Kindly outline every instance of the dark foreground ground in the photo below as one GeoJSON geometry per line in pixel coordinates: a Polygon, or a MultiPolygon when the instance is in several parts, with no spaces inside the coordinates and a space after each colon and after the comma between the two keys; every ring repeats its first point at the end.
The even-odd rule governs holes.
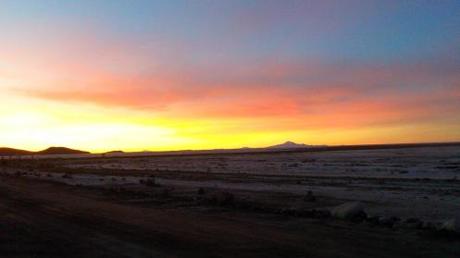
{"type": "Polygon", "coordinates": [[[460,257],[460,241],[456,238],[430,233],[422,233],[412,230],[398,230],[376,227],[344,221],[302,218],[214,207],[167,205],[160,206],[154,203],[122,201],[99,189],[86,188],[11,176],[0,176],[0,257],[354,257],[460,257]]]}

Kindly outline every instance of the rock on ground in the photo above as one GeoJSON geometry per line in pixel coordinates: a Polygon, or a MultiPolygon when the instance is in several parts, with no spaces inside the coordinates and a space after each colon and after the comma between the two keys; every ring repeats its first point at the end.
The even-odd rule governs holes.
{"type": "Polygon", "coordinates": [[[442,223],[439,228],[440,230],[444,230],[447,231],[460,233],[460,224],[458,220],[456,219],[451,219],[442,223]]]}
{"type": "Polygon", "coordinates": [[[338,206],[332,209],[331,212],[334,217],[342,219],[351,219],[364,213],[364,206],[362,203],[358,202],[349,202],[338,206]]]}

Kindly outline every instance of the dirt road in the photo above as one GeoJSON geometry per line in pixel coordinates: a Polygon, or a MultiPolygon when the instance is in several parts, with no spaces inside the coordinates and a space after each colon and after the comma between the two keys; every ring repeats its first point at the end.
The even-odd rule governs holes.
{"type": "Polygon", "coordinates": [[[339,221],[325,221],[225,210],[218,211],[195,207],[162,208],[151,204],[130,204],[122,202],[95,190],[9,176],[0,178],[0,253],[2,257],[460,257],[460,244],[459,240],[445,239],[433,236],[420,236],[413,232],[404,232],[339,221]]]}

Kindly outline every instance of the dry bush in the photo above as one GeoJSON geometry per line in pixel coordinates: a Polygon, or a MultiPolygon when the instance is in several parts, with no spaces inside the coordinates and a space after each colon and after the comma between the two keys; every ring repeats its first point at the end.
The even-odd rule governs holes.
{"type": "Polygon", "coordinates": [[[69,179],[73,178],[72,177],[71,175],[66,173],[67,174],[62,175],[62,178],[69,179]]]}
{"type": "Polygon", "coordinates": [[[197,192],[199,196],[200,195],[204,195],[205,193],[205,192],[204,188],[200,187],[197,192]]]}
{"type": "Polygon", "coordinates": [[[154,187],[158,186],[158,185],[155,178],[153,177],[151,177],[151,178],[143,180],[141,178],[140,183],[150,187],[154,187]]]}
{"type": "Polygon", "coordinates": [[[230,206],[235,204],[235,195],[229,192],[218,192],[220,193],[213,194],[210,199],[210,202],[217,205],[224,206],[230,206]]]}

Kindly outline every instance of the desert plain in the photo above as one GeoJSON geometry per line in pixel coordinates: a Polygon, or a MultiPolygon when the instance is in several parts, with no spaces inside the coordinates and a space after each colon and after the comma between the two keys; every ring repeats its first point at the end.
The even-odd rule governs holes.
{"type": "Polygon", "coordinates": [[[460,145],[403,148],[359,149],[324,151],[272,151],[268,152],[175,154],[167,155],[141,154],[137,155],[119,153],[107,154],[2,157],[0,169],[0,229],[0,252],[3,257],[263,257],[460,257],[460,239],[457,231],[460,214],[460,145]]]}

